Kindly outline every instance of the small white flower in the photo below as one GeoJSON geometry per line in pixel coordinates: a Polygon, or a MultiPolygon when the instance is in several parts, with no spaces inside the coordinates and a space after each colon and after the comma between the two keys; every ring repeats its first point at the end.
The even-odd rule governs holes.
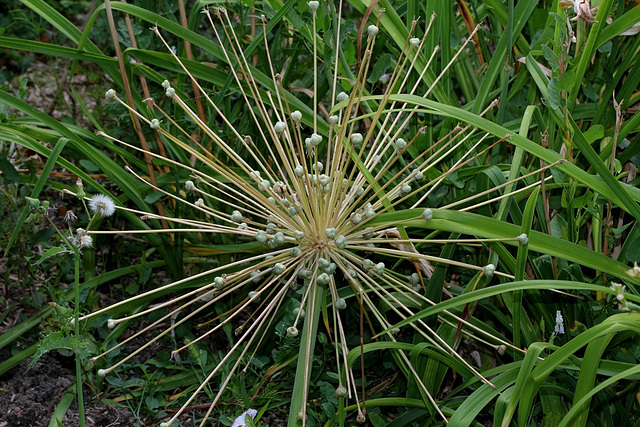
{"type": "Polygon", "coordinates": [[[556,324],[554,328],[555,333],[558,334],[565,334],[563,322],[563,317],[561,313],[562,312],[558,310],[556,313],[556,324]]]}
{"type": "Polygon", "coordinates": [[[235,419],[231,427],[243,427],[247,425],[246,422],[246,417],[249,416],[253,419],[257,416],[257,412],[259,412],[255,409],[248,409],[235,419]]]}
{"type": "Polygon", "coordinates": [[[92,212],[103,217],[108,217],[114,214],[115,210],[115,203],[110,197],[103,194],[95,194],[89,202],[89,207],[92,212]]]}

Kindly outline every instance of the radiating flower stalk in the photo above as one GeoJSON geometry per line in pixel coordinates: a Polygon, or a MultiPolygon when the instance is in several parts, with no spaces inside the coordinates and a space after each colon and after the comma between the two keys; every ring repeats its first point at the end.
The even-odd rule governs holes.
{"type": "MultiPolygon", "coordinates": [[[[200,86],[202,95],[236,139],[228,142],[199,118],[171,82],[163,81],[165,95],[189,117],[215,145],[216,150],[207,150],[154,101],[148,101],[158,116],[149,118],[130,108],[110,89],[105,96],[124,106],[154,130],[195,159],[195,165],[181,163],[101,133],[105,137],[125,147],[148,154],[191,173],[183,191],[174,192],[155,186],[131,169],[127,169],[150,187],[204,215],[209,221],[165,216],[119,207],[149,219],[164,219],[175,226],[168,230],[124,230],[117,233],[193,232],[253,239],[262,252],[202,272],[79,318],[84,321],[119,306],[203,277],[215,277],[207,285],[132,315],[107,321],[109,327],[165,308],[167,314],[93,360],[160,326],[193,305],[194,309],[116,364],[98,372],[103,377],[183,323],[236,294],[247,296],[207,332],[172,353],[176,354],[229,324],[234,324],[237,341],[175,415],[161,425],[170,426],[227,363],[233,363],[228,375],[216,381],[220,387],[201,425],[205,423],[232,376],[242,365],[247,366],[261,343],[272,338],[276,315],[290,298],[299,299],[299,307],[286,331],[287,338],[299,339],[299,353],[289,425],[306,424],[312,362],[321,313],[328,313],[340,382],[336,390],[337,397],[356,401],[359,422],[366,419],[366,390],[358,388],[356,378],[364,376],[364,364],[357,374],[347,362],[349,331],[345,326],[344,310],[355,309],[360,313],[361,357],[365,321],[378,330],[380,340],[396,341],[398,332],[380,308],[381,299],[397,318],[408,318],[425,303],[432,304],[422,293],[435,263],[445,263],[474,271],[477,277],[510,276],[490,265],[475,265],[420,253],[415,244],[478,243],[482,239],[432,240],[411,237],[403,224],[383,222],[383,214],[412,207],[412,221],[432,221],[435,207],[427,207],[426,198],[452,174],[504,141],[495,141],[471,126],[460,126],[413,158],[407,154],[414,143],[423,137],[423,129],[412,135],[409,127],[418,107],[389,101],[393,93],[416,94],[420,84],[407,88],[409,74],[416,74],[420,83],[436,52],[422,53],[424,40],[409,35],[383,94],[376,102],[367,96],[366,82],[379,29],[377,23],[368,27],[362,64],[348,94],[339,87],[338,66],[333,71],[332,109],[325,118],[318,114],[318,83],[317,46],[314,38],[313,110],[292,110],[280,75],[274,72],[264,30],[267,60],[271,69],[270,86],[262,87],[256,82],[225,8],[203,11],[225,53],[240,94],[258,128],[257,135],[243,136],[200,86]],[[411,260],[413,272],[407,275],[391,269],[398,260],[411,260]],[[419,56],[428,57],[427,66],[419,72],[416,63],[419,56]],[[184,138],[175,137],[166,127],[182,130],[184,138]]],[[[420,319],[409,326],[440,351],[457,358],[487,384],[492,384],[420,319]]],[[[464,333],[503,351],[512,345],[499,337],[491,336],[451,312],[444,311],[441,321],[464,325],[464,333]]],[[[406,352],[395,351],[443,421],[447,419],[416,373],[406,352]]],[[[309,4],[314,35],[319,2],[312,0],[309,4]]],[[[511,244],[527,245],[526,234],[508,239],[511,244]]],[[[465,49],[467,41],[441,73],[438,80],[465,49]]],[[[196,85],[197,81],[174,53],[173,57],[196,85]]],[[[168,46],[157,27],[152,30],[168,46]]],[[[510,192],[485,203],[512,196],[510,192]]],[[[113,232],[89,230],[89,235],[113,232]]],[[[421,95],[427,97],[436,83],[421,95]]],[[[446,208],[468,203],[466,199],[446,208]]],[[[426,38],[434,17],[424,32],[426,38]]]]}

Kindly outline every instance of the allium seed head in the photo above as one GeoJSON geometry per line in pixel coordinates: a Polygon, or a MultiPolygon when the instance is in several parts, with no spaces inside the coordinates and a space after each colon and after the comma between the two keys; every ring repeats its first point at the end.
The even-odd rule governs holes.
{"type": "Polygon", "coordinates": [[[367,30],[368,32],[369,37],[373,37],[378,34],[379,30],[379,28],[378,27],[374,25],[370,25],[367,30]]]}
{"type": "Polygon", "coordinates": [[[399,152],[400,151],[407,147],[407,142],[403,139],[402,138],[398,138],[395,143],[396,148],[399,152]]]}
{"type": "Polygon", "coordinates": [[[346,388],[342,385],[340,385],[336,388],[336,392],[335,392],[337,397],[342,397],[346,396],[348,392],[346,388]]]}
{"type": "Polygon", "coordinates": [[[329,228],[325,229],[325,234],[328,238],[332,240],[336,238],[336,229],[334,228],[329,228]]]}
{"type": "Polygon", "coordinates": [[[195,184],[190,180],[189,180],[185,182],[185,189],[188,191],[193,191],[195,188],[195,184]]]}
{"type": "Polygon", "coordinates": [[[317,280],[316,278],[318,284],[322,286],[327,285],[328,285],[330,281],[330,277],[327,273],[323,273],[319,275],[318,274],[317,280]]]}
{"type": "Polygon", "coordinates": [[[107,323],[107,327],[110,329],[114,329],[116,325],[116,323],[114,319],[108,319],[107,323]]]}
{"type": "Polygon", "coordinates": [[[421,215],[424,220],[427,221],[431,221],[433,218],[433,213],[431,209],[427,208],[428,209],[425,209],[421,215]]]}
{"type": "Polygon", "coordinates": [[[363,139],[363,138],[362,134],[358,133],[353,133],[351,136],[351,141],[354,145],[358,145],[362,143],[363,139]]]}
{"type": "Polygon", "coordinates": [[[166,89],[165,94],[167,97],[172,98],[176,96],[176,93],[174,88],[169,87],[169,88],[166,89]]]}
{"type": "Polygon", "coordinates": [[[286,267],[284,264],[280,263],[276,263],[273,268],[273,273],[277,275],[279,275],[283,273],[286,269],[286,267]]]}
{"type": "Polygon", "coordinates": [[[152,129],[156,129],[160,127],[160,122],[159,120],[154,118],[150,122],[150,126],[152,129]]]}
{"type": "Polygon", "coordinates": [[[240,222],[243,218],[243,217],[240,211],[236,210],[235,209],[232,213],[231,217],[230,217],[233,222],[240,222]]]}
{"type": "Polygon", "coordinates": [[[99,377],[104,378],[106,376],[107,372],[105,369],[99,369],[97,374],[98,374],[99,377]]]}
{"type": "Polygon", "coordinates": [[[291,113],[291,117],[294,121],[299,122],[302,118],[302,114],[300,111],[296,110],[291,113]]]}
{"type": "Polygon", "coordinates": [[[267,240],[267,236],[264,230],[259,230],[256,234],[255,238],[259,243],[264,244],[267,240]]]}
{"type": "Polygon", "coordinates": [[[288,328],[287,329],[287,336],[291,338],[294,338],[298,336],[299,332],[297,328],[293,326],[288,328]]]}
{"type": "Polygon", "coordinates": [[[114,214],[116,208],[113,200],[109,196],[102,194],[96,194],[89,200],[89,207],[92,212],[97,215],[104,217],[108,217],[114,214]]]}
{"type": "Polygon", "coordinates": [[[339,116],[335,115],[330,115],[332,116],[329,116],[328,120],[330,124],[337,124],[339,120],[339,116]]]}
{"type": "Polygon", "coordinates": [[[495,269],[495,265],[491,264],[489,264],[484,267],[483,266],[483,271],[486,277],[490,278],[494,275],[495,269]]]}
{"type": "Polygon", "coordinates": [[[524,246],[528,244],[530,242],[526,233],[522,233],[522,234],[516,237],[516,239],[519,243],[520,245],[524,246]]]}
{"type": "Polygon", "coordinates": [[[308,3],[309,8],[314,12],[319,8],[319,2],[314,0],[310,1],[308,3]]]}
{"type": "Polygon", "coordinates": [[[105,96],[108,99],[112,99],[116,97],[116,91],[114,89],[110,89],[106,91],[105,96]]]}
{"type": "Polygon", "coordinates": [[[418,47],[420,43],[420,39],[413,37],[415,38],[411,38],[409,42],[414,47],[418,47]]]}
{"type": "Polygon", "coordinates": [[[339,310],[343,310],[347,308],[347,306],[346,302],[344,298],[338,298],[334,303],[334,305],[335,309],[339,310]]]}
{"type": "Polygon", "coordinates": [[[286,123],[282,122],[283,121],[278,121],[274,126],[274,128],[275,132],[280,133],[284,132],[284,131],[286,128],[286,123]]]}
{"type": "Polygon", "coordinates": [[[342,102],[342,101],[346,101],[349,97],[345,92],[339,92],[336,97],[337,101],[342,102]]]}
{"type": "Polygon", "coordinates": [[[335,240],[336,247],[337,247],[340,249],[344,249],[346,248],[347,240],[345,236],[343,235],[339,235],[335,240]]]}

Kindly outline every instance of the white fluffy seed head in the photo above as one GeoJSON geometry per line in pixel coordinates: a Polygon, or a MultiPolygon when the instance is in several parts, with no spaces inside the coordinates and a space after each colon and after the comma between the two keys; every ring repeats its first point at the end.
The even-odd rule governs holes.
{"type": "Polygon", "coordinates": [[[96,194],[89,200],[89,207],[92,212],[97,215],[104,217],[108,217],[114,214],[116,208],[113,200],[109,196],[102,194],[96,194]]]}

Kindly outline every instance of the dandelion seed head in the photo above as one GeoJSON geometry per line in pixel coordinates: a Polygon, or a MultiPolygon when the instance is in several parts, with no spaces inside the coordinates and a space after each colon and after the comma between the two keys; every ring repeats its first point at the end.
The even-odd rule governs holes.
{"type": "Polygon", "coordinates": [[[97,215],[104,217],[108,217],[114,214],[116,209],[114,201],[108,196],[103,194],[96,194],[89,200],[89,207],[92,212],[97,215]]]}

